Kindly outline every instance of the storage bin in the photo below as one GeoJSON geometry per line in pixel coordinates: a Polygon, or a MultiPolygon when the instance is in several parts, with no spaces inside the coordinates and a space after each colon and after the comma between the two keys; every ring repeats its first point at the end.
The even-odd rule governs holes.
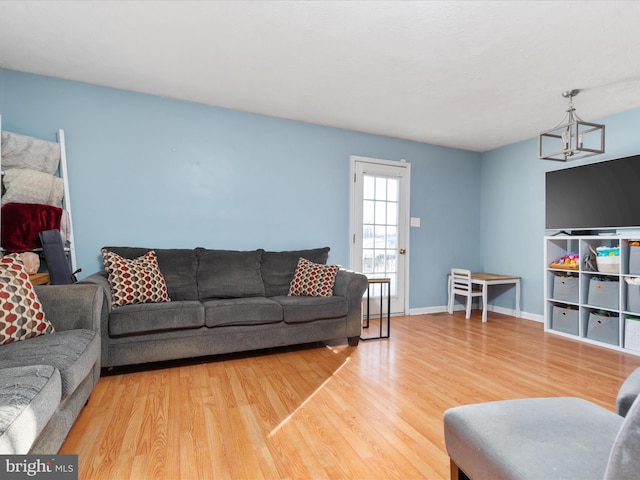
{"type": "MultiPolygon", "coordinates": [[[[627,290],[627,297],[626,310],[633,312],[640,312],[640,285],[633,284],[628,282],[626,286],[627,290]]],[[[625,278],[625,280],[629,280],[629,278],[625,278]]]]}
{"type": "Polygon", "coordinates": [[[587,338],[615,345],[619,345],[619,315],[610,313],[607,315],[600,314],[596,312],[590,312],[589,317],[587,331],[587,338]]]}
{"type": "Polygon", "coordinates": [[[578,276],[553,275],[553,299],[576,303],[579,301],[578,276]]]}
{"type": "Polygon", "coordinates": [[[576,308],[571,308],[555,305],[552,308],[552,315],[551,328],[558,331],[575,335],[579,335],[579,310],[576,308]]]}
{"type": "Polygon", "coordinates": [[[619,305],[619,281],[611,279],[601,279],[597,277],[591,277],[589,280],[589,285],[587,301],[588,304],[594,306],[611,309],[617,309],[619,305]]]}
{"type": "Polygon", "coordinates": [[[640,246],[629,246],[629,261],[628,272],[631,274],[640,274],[640,246]]]}
{"type": "Polygon", "coordinates": [[[604,273],[620,273],[620,256],[596,256],[596,260],[598,271],[604,273]]]}
{"type": "Polygon", "coordinates": [[[636,351],[640,351],[640,318],[631,316],[627,316],[625,320],[624,348],[636,351]]]}

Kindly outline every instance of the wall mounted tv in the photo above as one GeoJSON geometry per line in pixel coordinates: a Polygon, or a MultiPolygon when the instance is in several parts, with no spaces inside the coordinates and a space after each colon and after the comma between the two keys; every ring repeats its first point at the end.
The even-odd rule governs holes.
{"type": "Polygon", "coordinates": [[[545,187],[546,191],[545,204],[545,228],[549,230],[580,231],[606,230],[630,228],[640,229],[640,155],[627,157],[559,170],[546,172],[545,187]]]}

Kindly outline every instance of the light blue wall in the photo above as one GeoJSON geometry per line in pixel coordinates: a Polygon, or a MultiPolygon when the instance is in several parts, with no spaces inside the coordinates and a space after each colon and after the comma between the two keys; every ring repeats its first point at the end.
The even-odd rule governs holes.
{"type": "MultiPolygon", "coordinates": [[[[420,218],[422,227],[410,229],[410,308],[419,309],[437,308],[446,304],[445,276],[451,265],[522,276],[522,309],[527,313],[542,315],[544,208],[544,171],[565,167],[562,163],[538,161],[536,138],[481,154],[426,144],[262,116],[13,71],[0,68],[0,108],[3,129],[54,140],[58,127],[66,132],[78,261],[84,276],[100,268],[99,249],[105,245],[133,245],[155,247],[263,248],[275,250],[330,245],[332,262],[349,265],[349,155],[357,155],[396,160],[403,158],[412,164],[411,216],[420,218]]],[[[606,155],[572,163],[570,166],[640,153],[640,140],[636,131],[640,123],[640,108],[599,120],[607,125],[606,155]]],[[[513,305],[513,292],[505,288],[493,301],[510,309],[513,305]]]]}
{"type": "Polygon", "coordinates": [[[421,217],[421,228],[411,228],[410,246],[411,250],[411,287],[410,291],[411,307],[416,308],[446,306],[447,302],[446,278],[448,273],[453,266],[479,271],[482,267],[480,252],[480,185],[481,165],[478,154],[431,146],[433,152],[426,161],[412,163],[411,215],[421,217]]]}
{"type": "MultiPolygon", "coordinates": [[[[640,108],[630,111],[593,121],[606,124],[606,151],[604,155],[568,163],[539,160],[537,138],[511,145],[482,154],[481,201],[482,206],[481,249],[483,268],[487,271],[514,274],[522,277],[522,303],[524,312],[543,315],[543,276],[544,201],[545,171],[602,161],[636,154],[640,154],[640,137],[637,132],[640,127],[640,108]]],[[[514,298],[506,291],[495,299],[496,304],[512,308],[514,298]]]]}
{"type": "Polygon", "coordinates": [[[202,247],[234,249],[294,249],[330,245],[330,262],[349,264],[349,155],[356,155],[395,160],[403,158],[412,164],[411,216],[422,218],[422,227],[411,229],[411,309],[446,305],[445,274],[453,264],[480,269],[480,155],[472,152],[296,122],[8,70],[0,68],[0,111],[3,129],[53,140],[59,127],[65,130],[78,263],[85,276],[100,268],[99,251],[104,244],[155,247],[202,247]]]}

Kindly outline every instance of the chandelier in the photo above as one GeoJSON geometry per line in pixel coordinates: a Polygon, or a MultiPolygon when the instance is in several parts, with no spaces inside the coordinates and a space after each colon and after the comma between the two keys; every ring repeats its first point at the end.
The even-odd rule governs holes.
{"type": "Polygon", "coordinates": [[[563,92],[562,96],[569,99],[567,114],[560,124],[539,134],[539,158],[545,160],[566,161],[579,159],[604,153],[605,129],[604,125],[584,121],[576,114],[572,99],[580,92],[579,88],[563,92]]]}

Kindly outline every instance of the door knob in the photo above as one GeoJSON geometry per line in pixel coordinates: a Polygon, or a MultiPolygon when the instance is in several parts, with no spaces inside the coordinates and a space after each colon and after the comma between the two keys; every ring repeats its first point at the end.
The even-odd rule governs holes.
{"type": "Polygon", "coordinates": [[[403,255],[406,253],[406,249],[400,249],[399,252],[402,256],[403,255]]]}

